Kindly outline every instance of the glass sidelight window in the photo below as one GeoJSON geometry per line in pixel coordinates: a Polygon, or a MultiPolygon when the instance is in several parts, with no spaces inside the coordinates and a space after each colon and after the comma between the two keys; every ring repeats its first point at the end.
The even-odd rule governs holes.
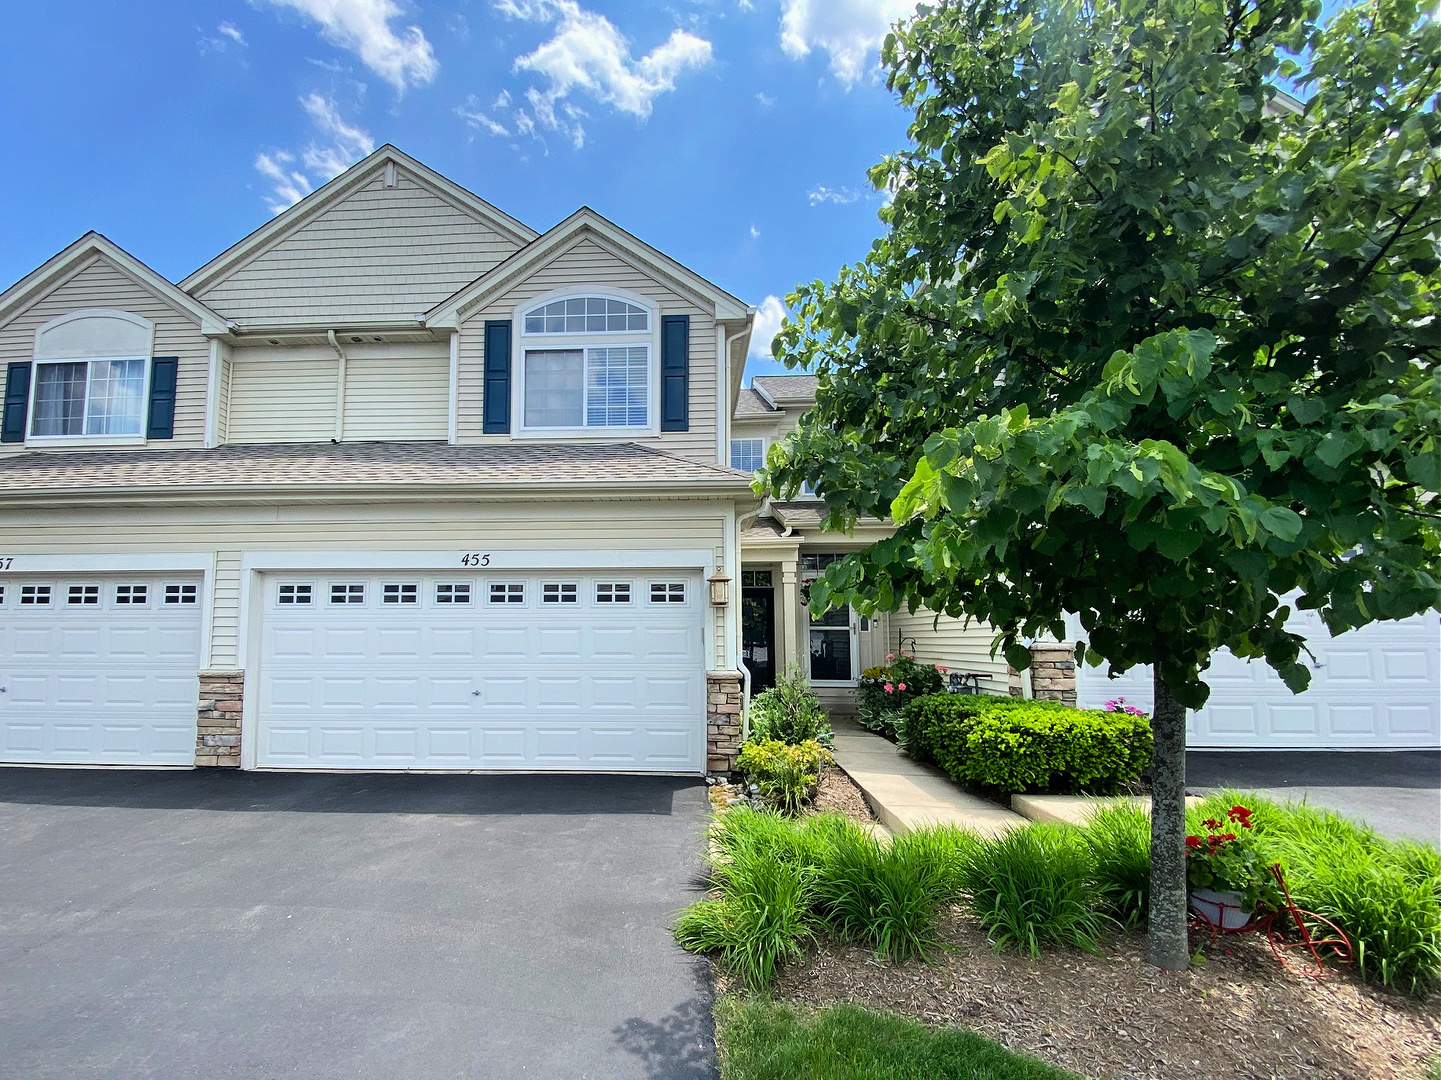
{"type": "MultiPolygon", "coordinates": [[[[809,632],[810,676],[813,681],[848,682],[857,678],[854,663],[854,644],[851,627],[851,611],[847,605],[819,614],[809,610],[809,632]]],[[[801,576],[808,593],[809,583],[821,575],[826,567],[844,556],[827,553],[823,554],[803,554],[801,558],[801,576]]]]}

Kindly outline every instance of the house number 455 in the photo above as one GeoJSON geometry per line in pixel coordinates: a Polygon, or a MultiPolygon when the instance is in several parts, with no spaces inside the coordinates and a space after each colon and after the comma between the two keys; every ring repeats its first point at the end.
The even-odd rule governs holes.
{"type": "Polygon", "coordinates": [[[470,567],[485,567],[489,565],[491,557],[489,553],[468,553],[463,555],[461,562],[463,566],[470,567]]]}

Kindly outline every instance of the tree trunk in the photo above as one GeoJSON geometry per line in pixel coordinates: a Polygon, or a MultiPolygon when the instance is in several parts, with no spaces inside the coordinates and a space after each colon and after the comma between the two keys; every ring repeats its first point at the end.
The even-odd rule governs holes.
{"type": "Polygon", "coordinates": [[[1186,709],[1175,698],[1160,674],[1158,664],[1154,676],[1152,788],[1152,833],[1149,914],[1148,957],[1151,963],[1165,970],[1184,970],[1190,961],[1187,934],[1187,883],[1185,857],[1185,739],[1186,709]]]}

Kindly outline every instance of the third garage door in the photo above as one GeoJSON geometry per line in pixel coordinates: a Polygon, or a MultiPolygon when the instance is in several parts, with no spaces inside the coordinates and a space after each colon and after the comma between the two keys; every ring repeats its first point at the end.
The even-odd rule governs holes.
{"type": "Polygon", "coordinates": [[[256,766],[307,768],[702,772],[704,767],[705,693],[700,573],[631,571],[497,575],[289,573],[264,576],[256,766]]]}

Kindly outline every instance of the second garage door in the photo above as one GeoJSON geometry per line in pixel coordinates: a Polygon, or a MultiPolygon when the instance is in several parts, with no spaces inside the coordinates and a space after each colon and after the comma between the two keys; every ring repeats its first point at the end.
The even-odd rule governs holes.
{"type": "Polygon", "coordinates": [[[256,734],[257,767],[308,768],[701,772],[704,768],[705,690],[701,582],[698,572],[488,574],[265,574],[256,734]]]}

